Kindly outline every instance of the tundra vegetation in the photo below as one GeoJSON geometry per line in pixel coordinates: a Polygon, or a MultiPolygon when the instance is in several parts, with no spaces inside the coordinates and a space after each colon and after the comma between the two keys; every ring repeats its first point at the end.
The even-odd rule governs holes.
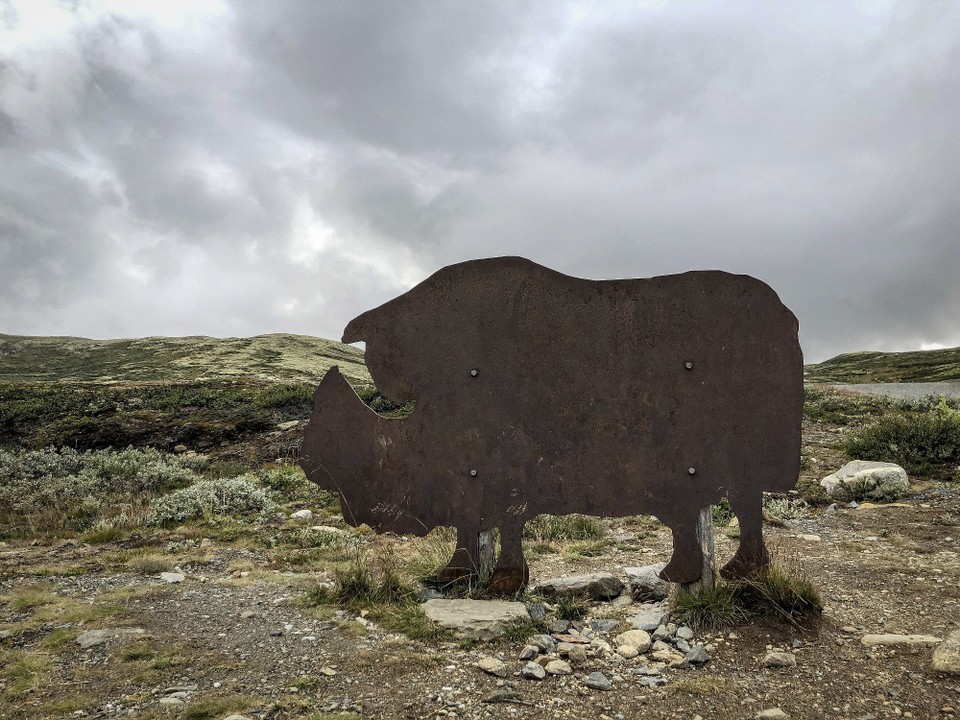
{"type": "MultiPolygon", "coordinates": [[[[441,708],[429,697],[464,677],[444,669],[481,653],[516,657],[528,637],[563,619],[577,623],[600,617],[623,621],[627,611],[580,597],[545,602],[530,590],[519,600],[543,604],[547,614],[488,644],[457,638],[425,618],[420,597],[454,550],[455,532],[443,527],[423,537],[379,535],[344,523],[336,497],[309,484],[296,464],[300,436],[312,402],[312,387],[298,379],[243,376],[211,378],[183,370],[174,383],[126,378],[117,370],[108,383],[91,381],[98,368],[64,379],[14,375],[8,358],[0,393],[0,719],[103,713],[104,704],[139,708],[138,718],[171,717],[157,702],[157,688],[201,686],[175,716],[221,718],[233,712],[279,718],[350,717],[361,697],[382,698],[363,717],[421,716],[441,708]],[[322,633],[323,643],[282,663],[270,648],[271,631],[289,633],[278,618],[281,609],[322,633]],[[108,644],[97,662],[76,643],[80,634],[97,628],[145,628],[130,642],[108,644]],[[158,577],[174,571],[186,576],[183,584],[169,585],[158,577]],[[290,517],[303,508],[312,510],[309,520],[290,517]]],[[[742,697],[773,697],[776,688],[744,686],[767,646],[800,641],[810,654],[796,657],[820,673],[818,681],[790,676],[791,690],[813,708],[824,683],[849,681],[865,662],[856,633],[886,630],[942,634],[954,629],[960,604],[960,573],[952,540],[960,536],[959,409],[955,400],[889,400],[809,386],[806,393],[802,476],[797,491],[765,497],[764,515],[775,563],[768,573],[743,583],[721,583],[709,593],[671,592],[673,619],[712,639],[740,635],[736,651],[725,655],[722,642],[705,668],[678,675],[649,702],[636,686],[603,696],[610,712],[591,702],[583,707],[583,718],[616,712],[742,716],[742,697]],[[896,461],[908,469],[913,487],[904,505],[867,511],[830,508],[816,481],[851,458],[896,461]]],[[[570,515],[538,517],[525,525],[524,543],[535,579],[664,561],[669,553],[670,533],[650,516],[609,519],[570,515]]],[[[870,653],[871,670],[852,716],[893,713],[887,702],[913,707],[914,718],[960,701],[948,680],[931,673],[923,656],[870,653]],[[888,677],[897,677],[898,698],[884,694],[888,677]]],[[[714,507],[718,554],[729,556],[738,527],[724,503],[714,507]]],[[[383,398],[359,373],[354,385],[368,406],[397,417],[411,410],[383,398]]],[[[525,698],[546,709],[559,689],[545,683],[521,688],[525,698]]],[[[460,596],[480,597],[478,588],[464,588],[460,596]]]]}

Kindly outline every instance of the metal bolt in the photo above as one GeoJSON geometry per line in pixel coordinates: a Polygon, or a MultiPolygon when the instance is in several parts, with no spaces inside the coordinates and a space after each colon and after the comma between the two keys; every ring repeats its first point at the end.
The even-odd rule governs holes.
{"type": "Polygon", "coordinates": [[[693,475],[696,473],[696,469],[692,466],[688,468],[688,474],[693,475]]]}
{"type": "Polygon", "coordinates": [[[691,362],[687,362],[685,363],[685,367],[688,371],[689,370],[693,369],[693,363],[691,362]]]}
{"type": "Polygon", "coordinates": [[[473,377],[477,377],[479,372],[477,368],[474,368],[470,370],[470,375],[473,377]]]}
{"type": "Polygon", "coordinates": [[[470,474],[472,477],[476,477],[477,475],[478,474],[476,469],[472,469],[470,470],[470,474]]]}

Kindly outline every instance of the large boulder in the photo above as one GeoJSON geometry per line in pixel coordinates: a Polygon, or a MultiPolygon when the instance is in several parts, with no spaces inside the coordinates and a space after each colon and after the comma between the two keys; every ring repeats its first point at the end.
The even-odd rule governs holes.
{"type": "Polygon", "coordinates": [[[487,641],[503,635],[512,625],[529,622],[529,617],[525,605],[519,602],[474,600],[464,599],[430,599],[421,606],[427,617],[442,626],[468,638],[487,641]]]}
{"type": "Polygon", "coordinates": [[[822,479],[820,484],[831,498],[843,500],[861,499],[884,501],[892,501],[903,495],[910,488],[906,471],[901,467],[893,463],[853,460],[834,473],[822,479]]]}
{"type": "Polygon", "coordinates": [[[641,602],[653,601],[654,602],[666,599],[669,593],[669,584],[658,576],[660,572],[665,566],[664,562],[655,564],[637,567],[629,567],[625,569],[634,599],[641,602]]]}
{"type": "Polygon", "coordinates": [[[600,572],[583,575],[549,579],[541,582],[536,586],[535,591],[547,597],[558,598],[587,598],[593,600],[608,600],[619,596],[624,588],[624,583],[611,573],[600,572]]]}

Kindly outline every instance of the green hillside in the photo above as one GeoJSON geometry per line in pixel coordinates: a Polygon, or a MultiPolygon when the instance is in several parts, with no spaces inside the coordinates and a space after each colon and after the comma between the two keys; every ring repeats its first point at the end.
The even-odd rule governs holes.
{"type": "Polygon", "coordinates": [[[339,365],[341,372],[356,385],[371,383],[361,350],[341,343],[313,337],[288,334],[273,334],[244,338],[178,337],[156,337],[136,339],[94,340],[71,337],[31,337],[0,334],[0,382],[29,383],[53,381],[111,383],[189,382],[248,378],[272,382],[318,383],[330,366],[339,365]]]}
{"type": "Polygon", "coordinates": [[[805,381],[810,382],[833,383],[880,383],[960,381],[960,347],[940,350],[902,352],[873,352],[867,351],[843,354],[820,363],[805,366],[805,381]]]}

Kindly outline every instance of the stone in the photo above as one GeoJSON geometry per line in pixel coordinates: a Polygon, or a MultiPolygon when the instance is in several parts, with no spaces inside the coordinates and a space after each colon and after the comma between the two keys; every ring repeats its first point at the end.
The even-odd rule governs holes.
{"type": "Polygon", "coordinates": [[[76,638],[76,642],[84,649],[107,643],[116,640],[127,640],[133,637],[145,634],[145,630],[140,628],[111,628],[106,629],[100,629],[90,630],[83,633],[76,638]]]}
{"type": "Polygon", "coordinates": [[[631,645],[622,645],[617,648],[617,653],[622,657],[626,659],[631,659],[635,658],[639,655],[639,651],[635,646],[631,645]]]}
{"type": "Polygon", "coordinates": [[[708,662],[709,656],[705,647],[701,645],[696,645],[689,650],[685,655],[686,661],[692,664],[702,664],[708,662]]]}
{"type": "Polygon", "coordinates": [[[289,518],[293,519],[307,521],[311,521],[313,518],[313,514],[311,510],[307,509],[301,509],[291,514],[289,518]]]}
{"type": "Polygon", "coordinates": [[[822,540],[821,535],[809,534],[800,534],[796,536],[799,539],[806,542],[821,542],[822,540]]]}
{"type": "Polygon", "coordinates": [[[583,679],[583,683],[589,688],[599,690],[608,691],[613,689],[613,683],[602,672],[592,672],[583,679]]]}
{"type": "Polygon", "coordinates": [[[3,640],[8,638],[12,636],[14,631],[6,629],[2,629],[4,630],[0,630],[0,640],[3,640]]]}
{"type": "Polygon", "coordinates": [[[624,588],[624,583],[611,573],[604,572],[550,579],[540,582],[533,591],[547,597],[556,598],[579,598],[584,597],[594,600],[608,600],[619,596],[624,588]]]}
{"type": "Polygon", "coordinates": [[[671,650],[657,650],[650,655],[653,659],[674,667],[679,666],[685,663],[685,657],[671,650]]]}
{"type": "Polygon", "coordinates": [[[675,636],[678,638],[685,640],[689,640],[694,637],[694,633],[692,629],[686,626],[682,626],[677,629],[675,636]]]}
{"type": "Polygon", "coordinates": [[[601,618],[599,619],[592,619],[589,624],[592,629],[598,632],[610,632],[620,625],[620,621],[612,618],[601,618]]]}
{"type": "Polygon", "coordinates": [[[960,629],[951,633],[934,651],[932,661],[932,666],[935,671],[951,674],[960,675],[960,629]]]}
{"type": "Polygon", "coordinates": [[[880,501],[888,501],[897,499],[910,489],[906,471],[901,467],[893,463],[854,460],[848,463],[836,472],[822,479],[820,483],[830,497],[836,499],[863,498],[880,501]]]}
{"type": "Polygon", "coordinates": [[[290,430],[297,428],[300,424],[300,420],[292,420],[279,423],[276,425],[276,429],[281,431],[285,431],[290,430]]]}
{"type": "Polygon", "coordinates": [[[766,709],[759,712],[754,716],[756,720],[789,720],[789,716],[784,711],[778,707],[766,709]]]}
{"type": "Polygon", "coordinates": [[[556,641],[549,635],[544,634],[536,634],[527,639],[527,643],[536,647],[542,652],[546,653],[554,651],[557,645],[556,641]]]}
{"type": "Polygon", "coordinates": [[[222,720],[251,720],[247,717],[242,715],[236,714],[231,714],[222,720]]]}
{"type": "Polygon", "coordinates": [[[560,619],[553,623],[550,629],[550,633],[561,634],[566,633],[570,626],[570,621],[568,620],[560,619]]]}
{"type": "Polygon", "coordinates": [[[683,653],[688,653],[691,649],[691,647],[687,641],[678,637],[675,642],[675,645],[678,650],[683,653]]]}
{"type": "Polygon", "coordinates": [[[568,660],[572,663],[578,663],[578,664],[586,662],[588,656],[586,646],[582,645],[573,645],[567,654],[568,660]]]}
{"type": "Polygon", "coordinates": [[[509,673],[506,664],[502,661],[496,658],[489,656],[485,656],[475,663],[476,667],[487,673],[503,678],[507,677],[509,673]]]}
{"type": "Polygon", "coordinates": [[[646,632],[641,630],[631,630],[617,635],[614,639],[615,644],[619,647],[625,645],[634,647],[638,654],[647,652],[650,649],[652,642],[650,635],[646,632]]]}
{"type": "Polygon", "coordinates": [[[522,650],[518,657],[519,659],[524,660],[533,660],[540,654],[540,649],[536,646],[531,644],[527,644],[522,650]]]}
{"type": "Polygon", "coordinates": [[[536,622],[542,622],[546,617],[547,611],[543,603],[535,603],[526,608],[531,619],[536,622]]]}
{"type": "Polygon", "coordinates": [[[545,670],[548,674],[555,675],[567,675],[572,674],[572,668],[568,662],[561,660],[552,660],[545,665],[545,670]]]}
{"type": "Polygon", "coordinates": [[[430,599],[421,606],[426,616],[441,626],[465,637],[484,641],[494,639],[504,634],[513,625],[530,621],[525,605],[521,602],[459,599],[430,599]]]}
{"type": "Polygon", "coordinates": [[[661,625],[666,622],[669,612],[664,606],[660,605],[645,604],[626,618],[626,622],[637,629],[649,632],[653,632],[661,625]]]}
{"type": "Polygon", "coordinates": [[[931,646],[940,644],[943,640],[935,636],[912,634],[866,634],[861,639],[861,643],[868,647],[880,645],[915,646],[931,646]]]}
{"type": "Polygon", "coordinates": [[[796,659],[793,654],[784,652],[768,652],[760,664],[766,668],[775,668],[796,667],[796,659]]]}
{"type": "Polygon", "coordinates": [[[185,576],[181,573],[173,572],[161,572],[159,578],[164,581],[172,584],[181,583],[185,580],[185,576]]]}
{"type": "Polygon", "coordinates": [[[181,706],[185,704],[183,699],[172,697],[164,697],[159,699],[159,704],[165,706],[173,707],[177,707],[181,706]]]}
{"type": "Polygon", "coordinates": [[[628,567],[624,569],[627,576],[633,598],[638,601],[660,601],[667,598],[669,591],[669,584],[658,576],[660,572],[665,566],[664,562],[655,564],[637,567],[628,567]]]}
{"type": "Polygon", "coordinates": [[[546,671],[542,666],[535,662],[527,662],[521,669],[520,673],[522,678],[533,680],[543,680],[546,676],[546,671]]]}

